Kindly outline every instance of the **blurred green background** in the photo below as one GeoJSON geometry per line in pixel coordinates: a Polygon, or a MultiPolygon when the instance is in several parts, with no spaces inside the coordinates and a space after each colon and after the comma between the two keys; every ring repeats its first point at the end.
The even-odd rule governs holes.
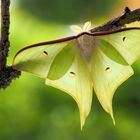
{"type": "MultiPolygon", "coordinates": [[[[93,105],[89,116],[82,132],[80,130],[79,112],[76,104],[71,97],[61,91],[45,85],[44,80],[27,73],[22,73],[22,76],[16,80],[5,90],[0,90],[0,140],[139,140],[140,138],[140,60],[133,65],[135,74],[118,89],[114,97],[113,105],[116,122],[116,126],[114,126],[110,117],[107,113],[104,112],[97,100],[95,94],[93,97],[93,105]]],[[[88,20],[91,20],[95,27],[96,26],[107,21],[111,18],[121,14],[124,7],[129,5],[131,6],[132,0],[65,0],[12,0],[11,7],[11,26],[10,35],[11,45],[8,63],[11,64],[15,53],[24,46],[35,43],[54,39],[70,35],[69,25],[83,23],[88,20]]],[[[140,2],[138,0],[134,0],[132,6],[135,7],[140,6],[140,2]]]]}

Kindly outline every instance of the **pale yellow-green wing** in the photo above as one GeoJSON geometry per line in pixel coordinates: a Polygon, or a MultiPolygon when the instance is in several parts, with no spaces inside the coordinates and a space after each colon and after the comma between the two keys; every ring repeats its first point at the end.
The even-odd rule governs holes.
{"type": "MultiPolygon", "coordinates": [[[[24,49],[19,51],[15,57],[13,63],[13,68],[17,69],[18,70],[28,72],[34,75],[38,76],[42,78],[46,78],[48,74],[50,67],[55,58],[58,54],[63,52],[64,47],[67,48],[71,48],[69,47],[73,46],[74,41],[66,41],[68,42],[55,43],[46,45],[31,47],[24,48],[24,49]]],[[[71,58],[71,60],[69,60],[68,61],[67,63],[70,64],[69,61],[71,61],[72,61],[73,58],[71,57],[68,57],[62,59],[67,61],[67,59],[67,58],[71,58]]],[[[68,53],[67,55],[69,55],[68,53]]]]}
{"type": "Polygon", "coordinates": [[[136,29],[134,30],[130,30],[116,33],[108,35],[102,36],[103,39],[111,43],[122,56],[127,62],[127,63],[131,65],[132,64],[140,57],[140,30],[136,29]]]}
{"type": "Polygon", "coordinates": [[[109,43],[103,40],[99,40],[95,49],[94,50],[91,62],[91,73],[93,82],[93,86],[98,99],[105,111],[109,113],[110,114],[112,118],[114,123],[115,123],[113,115],[112,106],[112,99],[115,92],[117,88],[133,74],[133,70],[132,70],[131,66],[128,65],[126,61],[120,54],[116,49],[116,48],[109,43]]]}
{"type": "Polygon", "coordinates": [[[92,99],[92,84],[87,62],[84,59],[78,52],[76,48],[77,48],[75,40],[70,40],[72,41],[68,41],[59,43],[55,43],[48,45],[34,47],[30,47],[24,48],[18,52],[16,56],[15,57],[13,64],[13,68],[14,68],[21,71],[25,71],[46,79],[46,84],[54,87],[64,91],[74,98],[80,110],[81,128],[83,127],[85,120],[88,115],[90,111],[92,99]]]}
{"type": "Polygon", "coordinates": [[[82,56],[78,53],[77,52],[74,61],[72,65],[69,69],[65,74],[65,75],[61,77],[62,78],[56,80],[52,80],[48,78],[46,80],[46,84],[54,87],[66,92],[67,93],[74,98],[74,99],[78,105],[80,112],[81,128],[81,130],[85,122],[85,120],[89,113],[91,108],[92,98],[92,84],[90,74],[88,69],[88,65],[87,63],[82,56]]]}

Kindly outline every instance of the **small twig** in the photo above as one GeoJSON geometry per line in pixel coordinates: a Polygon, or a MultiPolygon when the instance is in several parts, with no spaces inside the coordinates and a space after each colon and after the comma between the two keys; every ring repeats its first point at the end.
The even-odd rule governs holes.
{"type": "Polygon", "coordinates": [[[91,32],[100,31],[106,31],[118,29],[124,27],[125,27],[126,24],[129,24],[136,21],[140,21],[140,9],[135,9],[137,10],[132,11],[127,7],[126,6],[124,14],[121,16],[119,16],[119,17],[112,20],[108,22],[103,25],[93,29],[91,29],[91,32]]]}

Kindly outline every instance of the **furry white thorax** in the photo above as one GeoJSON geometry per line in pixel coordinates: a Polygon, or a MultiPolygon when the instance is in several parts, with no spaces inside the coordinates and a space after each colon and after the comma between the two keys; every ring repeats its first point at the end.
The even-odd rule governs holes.
{"type": "Polygon", "coordinates": [[[91,23],[92,22],[88,21],[82,26],[84,27],[77,26],[79,25],[74,25],[70,26],[71,30],[77,34],[84,32],[89,32],[89,31],[91,28],[91,23]]]}

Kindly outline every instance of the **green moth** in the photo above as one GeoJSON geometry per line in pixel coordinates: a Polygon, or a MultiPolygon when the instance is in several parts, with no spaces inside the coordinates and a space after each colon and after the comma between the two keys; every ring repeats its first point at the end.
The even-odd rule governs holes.
{"type": "Polygon", "coordinates": [[[15,56],[13,63],[13,68],[22,71],[28,72],[45,79],[47,85],[57,88],[69,94],[76,102],[80,111],[81,128],[83,127],[86,119],[91,109],[93,88],[96,94],[96,95],[104,110],[111,115],[114,125],[115,121],[113,116],[112,103],[112,99],[116,89],[134,73],[131,66],[140,56],[140,28],[136,27],[127,27],[119,29],[116,29],[109,31],[91,32],[91,22],[86,22],[83,28],[76,25],[71,26],[71,29],[77,33],[76,35],[60,39],[31,45],[24,48],[19,51],[15,56]]]}

